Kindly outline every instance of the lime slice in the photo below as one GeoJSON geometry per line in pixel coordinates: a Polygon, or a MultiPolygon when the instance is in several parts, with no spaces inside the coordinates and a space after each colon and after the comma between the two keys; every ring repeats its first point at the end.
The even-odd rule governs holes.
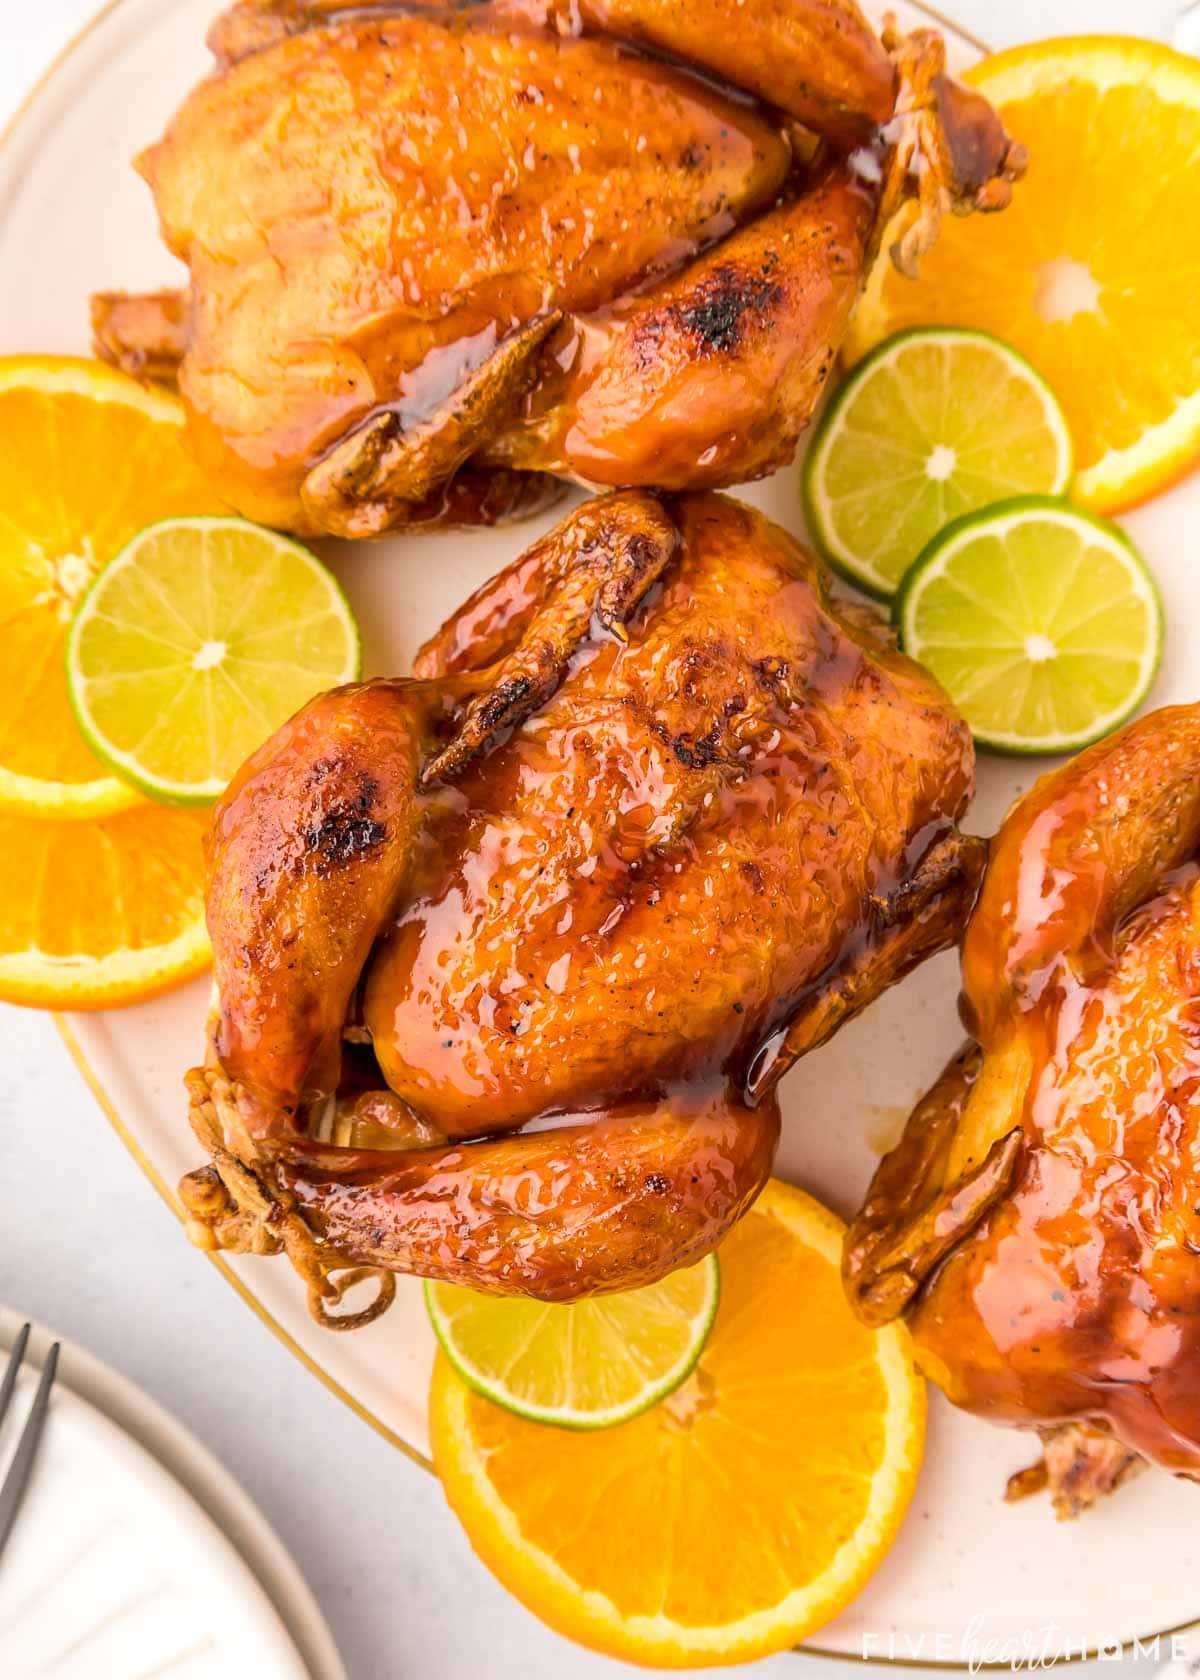
{"type": "Polygon", "coordinates": [[[171,803],[205,803],[217,798],[246,757],[315,693],[359,676],[361,641],[348,604],[336,581],[310,552],[288,539],[237,518],[176,518],[150,526],[135,536],[95,578],[71,625],[66,648],[68,690],[79,725],[92,751],[121,776],[154,798],[171,803]]]}
{"type": "Polygon", "coordinates": [[[1051,497],[1016,498],[956,521],[933,540],[906,575],[894,608],[903,648],[941,680],[981,744],[1004,752],[1037,754],[1073,751],[1121,725],[1144,701],[1159,664],[1163,630],[1162,609],[1153,579],[1132,544],[1116,526],[1051,497]]]}
{"type": "Polygon", "coordinates": [[[805,461],[803,491],[807,526],[822,555],[860,589],[890,599],[911,562],[947,523],[978,508],[1025,493],[1063,494],[1072,473],[1072,448],[1064,417],[1051,390],[1026,362],[1005,344],[983,333],[950,329],[917,329],[892,336],[858,366],[834,394],[817,429],[805,461]]]}
{"type": "Polygon", "coordinates": [[[425,1283],[426,1302],[437,1338],[458,1373],[471,1387],[500,1406],[530,1420],[581,1430],[605,1428],[637,1416],[681,1384],[695,1365],[713,1324],[719,1299],[719,1272],[715,1254],[642,1289],[559,1304],[485,1295],[443,1283],[425,1283]]]}

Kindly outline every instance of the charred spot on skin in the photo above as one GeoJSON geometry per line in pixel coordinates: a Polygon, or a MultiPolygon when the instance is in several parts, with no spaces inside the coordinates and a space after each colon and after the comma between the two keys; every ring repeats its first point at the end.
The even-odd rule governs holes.
{"type": "Polygon", "coordinates": [[[772,278],[766,265],[757,273],[725,263],[698,280],[693,294],[685,301],[678,301],[646,315],[636,327],[632,341],[632,353],[639,367],[650,370],[661,361],[662,343],[683,333],[691,342],[695,353],[700,356],[736,354],[748,330],[762,329],[787,298],[784,284],[772,278]]]}
{"type": "Polygon", "coordinates": [[[679,319],[694,337],[700,354],[730,354],[738,350],[747,329],[759,324],[784,300],[784,287],[764,274],[755,275],[731,265],[721,265],[705,278],[692,301],[679,306],[679,319]]]}
{"type": "Polygon", "coordinates": [[[704,769],[720,759],[717,738],[717,726],[699,738],[681,733],[673,733],[658,719],[648,716],[645,721],[647,727],[667,748],[682,766],[689,769],[704,769]]]}
{"type": "Polygon", "coordinates": [[[794,703],[791,680],[791,668],[787,660],[778,656],[768,656],[754,662],[753,670],[760,687],[775,701],[786,708],[794,703]]]}
{"type": "Polygon", "coordinates": [[[671,1186],[669,1178],[661,1173],[653,1172],[645,1176],[644,1182],[645,1188],[652,1194],[661,1196],[669,1193],[671,1186]]]}
{"type": "MultiPolygon", "coordinates": [[[[387,825],[373,815],[380,792],[378,781],[366,772],[358,772],[353,792],[320,810],[301,832],[307,856],[321,876],[346,866],[378,847],[387,837],[387,825]]],[[[313,766],[306,779],[308,786],[316,785],[346,766],[337,760],[322,760],[313,766]]]]}
{"type": "Polygon", "coordinates": [[[485,730],[495,730],[503,727],[512,720],[513,714],[534,694],[534,683],[528,676],[512,677],[499,684],[485,700],[479,711],[479,722],[485,730]]]}
{"type": "Polygon", "coordinates": [[[638,532],[630,536],[626,543],[626,553],[633,566],[640,572],[650,565],[657,558],[655,546],[645,533],[638,532]]]}
{"type": "Polygon", "coordinates": [[[670,747],[678,762],[687,768],[704,769],[713,764],[719,757],[719,725],[715,724],[708,731],[697,737],[681,734],[670,737],[670,747]]]}

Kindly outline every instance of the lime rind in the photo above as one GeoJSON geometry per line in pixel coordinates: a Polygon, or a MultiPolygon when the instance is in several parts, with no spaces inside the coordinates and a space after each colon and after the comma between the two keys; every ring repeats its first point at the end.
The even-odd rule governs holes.
{"type": "MultiPolygon", "coordinates": [[[[196,676],[186,669],[210,630],[236,630],[242,650],[257,641],[256,654],[270,651],[270,641],[293,642],[288,654],[254,661],[263,667],[251,683],[232,684],[215,700],[213,683],[205,683],[210,757],[216,740],[237,739],[236,724],[250,710],[262,720],[256,739],[242,741],[239,762],[314,693],[360,677],[362,666],[361,634],[344,592],[329,570],[303,544],[234,516],[184,516],[156,522],[142,529],[90,582],[72,621],[65,644],[66,679],[71,707],[80,730],[93,753],[124,782],[161,803],[183,806],[209,805],[224,791],[230,775],[163,776],[113,739],[96,718],[99,690],[141,690],[144,711],[155,719],[139,747],[155,736],[170,742],[173,709],[196,676]],[[344,657],[337,663],[302,664],[304,615],[274,617],[268,622],[254,624],[255,579],[248,576],[229,625],[191,622],[167,583],[138,566],[148,548],[177,532],[212,543],[226,536],[235,542],[259,543],[275,558],[285,555],[296,569],[290,581],[307,584],[344,640],[344,657]],[[83,648],[90,629],[100,617],[106,618],[106,670],[88,675],[83,648]],[[291,696],[295,704],[279,705],[280,676],[301,674],[291,696]],[[128,614],[131,604],[142,611],[143,622],[128,614]],[[115,604],[124,608],[122,617],[105,611],[115,604]],[[120,601],[121,588],[131,599],[120,601]]],[[[180,544],[181,576],[197,558],[180,544]]],[[[249,669],[243,653],[232,656],[243,680],[249,669]]]]}
{"type": "MultiPolygon", "coordinates": [[[[425,1303],[438,1343],[459,1376],[475,1392],[509,1412],[528,1420],[582,1433],[608,1428],[639,1416],[678,1388],[693,1371],[715,1323],[720,1297],[720,1271],[715,1253],[686,1270],[697,1275],[704,1285],[689,1323],[686,1345],[668,1366],[640,1385],[635,1395],[616,1405],[582,1407],[564,1402],[542,1403],[516,1392],[506,1380],[518,1358],[530,1354],[528,1331],[500,1377],[485,1370],[464,1352],[446,1307],[446,1299],[471,1293],[456,1286],[427,1281],[424,1286],[425,1303]]],[[[495,1314],[499,1326],[501,1315],[517,1311],[527,1320],[531,1311],[536,1315],[533,1335],[571,1336],[571,1314],[604,1315],[607,1304],[619,1299],[625,1312],[639,1296],[643,1305],[633,1310],[654,1310],[653,1297],[662,1287],[661,1282],[618,1297],[603,1296],[568,1304],[539,1304],[502,1297],[472,1296],[472,1306],[480,1313],[495,1314]]],[[[629,1358],[618,1336],[614,1337],[613,1358],[629,1358]]]]}
{"type": "Polygon", "coordinates": [[[895,333],[869,353],[834,392],[816,428],[804,462],[801,490],[806,527],[823,558],[855,587],[878,599],[891,600],[904,567],[879,563],[904,537],[905,523],[917,532],[910,556],[952,519],[1021,491],[1060,495],[1069,488],[1074,468],[1073,446],[1061,407],[1049,385],[1020,353],[994,336],[968,328],[915,328],[895,333]],[[957,405],[960,429],[953,467],[941,482],[929,478],[930,414],[916,411],[932,402],[943,423],[957,405]],[[859,484],[854,460],[840,498],[828,489],[838,448],[853,423],[863,428],[862,463],[869,463],[870,479],[859,484]],[[914,354],[933,353],[937,376],[915,384],[900,377],[901,364],[914,354]],[[847,509],[854,505],[859,542],[865,541],[874,514],[875,531],[869,556],[847,541],[847,509]],[[957,349],[976,365],[962,370],[963,391],[953,391],[946,358],[957,349]],[[920,441],[919,450],[889,416],[900,411],[920,441]],[[992,390],[979,377],[991,367],[992,390]],[[1030,452],[1033,438],[1045,445],[1030,452]],[[996,400],[1007,386],[1007,401],[996,400]]]}
{"type": "Polygon", "coordinates": [[[1166,618],[1154,576],[1126,534],[1111,522],[1054,496],[1015,497],[959,518],[933,538],[906,573],[892,608],[903,649],[938,676],[966,717],[978,745],[1009,756],[1044,756],[1076,751],[1106,736],[1136,713],[1147,698],[1161,663],[1166,618]],[[1011,706],[1015,698],[1036,715],[1055,714],[1059,727],[1013,730],[980,723],[980,711],[992,697],[1011,706]],[[1035,665],[1023,651],[1030,637],[1044,635],[1057,648],[1035,693],[1035,665]],[[1113,698],[1101,708],[1087,703],[1088,694],[1108,690],[1113,698]],[[994,587],[1006,567],[1009,593],[994,587]],[[1074,727],[1062,727],[1062,711],[1075,715],[1074,727]],[[977,580],[966,571],[969,556],[979,571],[977,580]],[[1142,633],[1136,636],[1138,607],[1143,615],[1142,633]],[[974,614],[969,633],[960,620],[974,614]]]}

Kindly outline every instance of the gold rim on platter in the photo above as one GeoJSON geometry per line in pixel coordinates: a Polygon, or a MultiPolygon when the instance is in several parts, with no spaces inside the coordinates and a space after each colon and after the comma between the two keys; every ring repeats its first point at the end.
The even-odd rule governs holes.
{"type": "MultiPolygon", "coordinates": [[[[297,1344],[293,1337],[278,1323],[217,1252],[205,1255],[250,1309],[309,1372],[383,1438],[425,1472],[436,1474],[432,1461],[418,1451],[372,1413],[297,1344]]],[[[69,1018],[57,1012],[52,1018],[69,1054],[96,1101],[129,1154],[182,1225],[185,1215],[176,1197],[125,1124],[75,1035],[69,1018]]],[[[870,1661],[889,1668],[923,1672],[934,1670],[946,1673],[1013,1672],[1009,1661],[964,1662],[875,1655],[870,1661]]],[[[1128,1654],[1155,1641],[1168,1640],[1198,1625],[1191,1618],[1164,1629],[1131,1638],[1120,1646],[1098,1646],[1051,1661],[1045,1667],[1075,1666],[1098,1658],[1102,1653],[1109,1658],[1117,1648],[1128,1654]]],[[[808,1642],[794,1648],[794,1653],[862,1666],[865,1658],[808,1642]]],[[[114,0],[106,10],[114,10],[125,0],[114,0]]]]}
{"type": "MultiPolygon", "coordinates": [[[[369,1410],[296,1342],[219,1254],[209,1253],[206,1257],[259,1320],[308,1371],[387,1442],[424,1471],[435,1474],[433,1463],[369,1410]]],[[[176,1196],[126,1125],[77,1038],[70,1019],[57,1012],[52,1017],[68,1053],[118,1138],[160,1197],[182,1224],[184,1214],[176,1196]]],[[[108,0],[72,34],[28,90],[0,131],[0,152],[8,146],[31,109],[76,52],[106,21],[125,7],[129,0],[108,0]]],[[[1073,1666],[1105,1656],[1136,1651],[1157,1641],[1168,1640],[1198,1625],[1194,1618],[1132,1638],[1120,1646],[1096,1646],[1047,1661],[1046,1667],[1073,1666]]],[[[1012,1664],[1005,1660],[972,1662],[878,1655],[869,1660],[892,1669],[963,1674],[1012,1671],[1012,1664]]],[[[906,0],[910,7],[983,54],[989,50],[984,42],[922,0],[906,0]]],[[[865,1659],[853,1653],[830,1649],[810,1641],[794,1648],[795,1653],[860,1666],[865,1659]]]]}
{"type": "MultiPolygon", "coordinates": [[[[247,1305],[307,1370],[387,1441],[424,1470],[434,1474],[433,1463],[372,1413],[309,1355],[266,1309],[218,1252],[207,1252],[205,1256],[216,1268],[247,1305]]],[[[124,1122],[76,1037],[70,1019],[55,1012],[54,1023],[71,1057],[93,1096],[121,1141],[145,1176],[182,1225],[185,1217],[178,1199],[124,1122]]]]}

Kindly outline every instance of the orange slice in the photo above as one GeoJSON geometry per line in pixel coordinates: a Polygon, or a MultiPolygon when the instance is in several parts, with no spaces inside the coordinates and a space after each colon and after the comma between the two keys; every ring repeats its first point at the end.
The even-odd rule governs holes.
{"type": "Polygon", "coordinates": [[[923,260],[920,280],[908,282],[883,261],[876,265],[853,321],[844,354],[852,362],[898,329],[924,324],[984,329],[1014,345],[1052,386],[1066,413],[1076,451],[1075,499],[1098,512],[1113,512],[1132,506],[1178,478],[1200,458],[1200,62],[1157,44],[1115,36],[1050,40],[1002,53],[975,66],[966,77],[998,108],[1009,131],[1029,148],[1029,174],[1015,187],[1012,206],[999,215],[944,222],[937,246],[923,260]]]}
{"type": "Polygon", "coordinates": [[[94,574],[143,527],[170,516],[224,511],[182,446],[182,405],[166,391],[149,388],[102,364],[73,358],[22,356],[0,359],[0,642],[6,674],[0,689],[0,809],[65,819],[101,816],[137,804],[143,796],[104,767],[86,747],[72,716],[64,674],[64,641],[74,608],[94,574]]]}
{"type": "Polygon", "coordinates": [[[210,955],[203,915],[202,837],[209,821],[207,814],[144,805],[91,822],[42,820],[0,812],[0,855],[8,864],[0,876],[0,1000],[50,1008],[93,1009],[145,999],[204,970],[210,955]]]}
{"type": "Polygon", "coordinates": [[[631,1421],[585,1435],[524,1420],[473,1392],[439,1353],[430,1396],[431,1440],[446,1494],[481,1558],[523,1603],[559,1631],[615,1657],[656,1666],[678,1667],[736,1662],[786,1649],[834,1617],[862,1587],[889,1549],[910,1498],[921,1459],[925,1393],[901,1325],[871,1333],[851,1315],[840,1282],[842,1223],[807,1195],[774,1180],[720,1250],[722,1290],[715,1326],[692,1375],[673,1394],[631,1421]]]}

